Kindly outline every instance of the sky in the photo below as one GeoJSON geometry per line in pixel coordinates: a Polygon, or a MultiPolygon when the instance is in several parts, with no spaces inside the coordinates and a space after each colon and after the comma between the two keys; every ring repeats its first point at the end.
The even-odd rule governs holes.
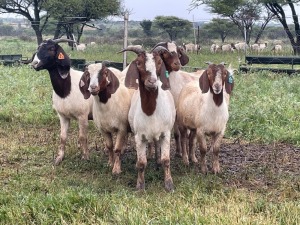
{"type": "Polygon", "coordinates": [[[125,9],[129,10],[129,21],[132,20],[138,21],[147,20],[153,20],[157,16],[175,16],[179,18],[184,19],[191,21],[201,21],[210,20],[216,16],[209,13],[207,8],[203,6],[196,8],[189,12],[190,5],[192,0],[124,0],[125,9]]]}

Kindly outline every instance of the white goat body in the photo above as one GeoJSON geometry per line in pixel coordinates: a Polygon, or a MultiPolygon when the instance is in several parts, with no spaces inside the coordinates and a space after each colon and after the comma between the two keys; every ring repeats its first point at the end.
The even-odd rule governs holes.
{"type": "Polygon", "coordinates": [[[105,141],[105,145],[109,155],[109,165],[113,167],[112,173],[117,174],[121,173],[121,162],[120,157],[123,152],[127,142],[127,134],[130,130],[128,119],[128,113],[130,105],[131,97],[130,91],[125,87],[123,82],[118,79],[123,77],[122,73],[118,69],[110,67],[106,68],[102,63],[88,65],[81,81],[81,87],[86,89],[82,90],[83,94],[87,91],[93,94],[93,117],[94,123],[101,133],[105,141]],[[113,145],[113,135],[116,134],[116,142],[114,147],[113,145]],[[84,83],[89,80],[88,86],[84,83]],[[88,80],[85,76],[91,77],[88,80]]]}
{"type": "Polygon", "coordinates": [[[195,153],[194,147],[195,143],[195,138],[192,136],[197,136],[200,149],[200,156],[201,170],[204,174],[207,171],[205,154],[207,150],[206,141],[206,135],[212,135],[213,167],[213,171],[217,174],[220,170],[218,158],[220,143],[224,134],[229,115],[228,111],[229,95],[233,88],[233,79],[229,72],[225,70],[223,65],[219,65],[211,64],[198,81],[191,82],[184,87],[183,88],[179,96],[177,112],[177,120],[182,137],[182,141],[183,159],[186,165],[189,163],[186,144],[187,140],[187,130],[190,128],[193,141],[190,144],[190,157],[194,157],[195,153]]]}

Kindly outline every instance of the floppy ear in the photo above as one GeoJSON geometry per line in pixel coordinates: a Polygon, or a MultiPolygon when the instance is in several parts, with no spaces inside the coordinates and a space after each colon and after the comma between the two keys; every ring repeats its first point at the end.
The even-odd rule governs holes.
{"type": "Polygon", "coordinates": [[[80,80],[79,84],[79,88],[85,99],[88,99],[89,98],[91,94],[89,90],[88,90],[90,82],[90,73],[86,70],[85,70],[80,80]]]}
{"type": "Polygon", "coordinates": [[[200,88],[202,91],[202,93],[207,93],[209,89],[209,83],[207,71],[206,69],[200,77],[199,80],[199,84],[200,88]]]}
{"type": "Polygon", "coordinates": [[[107,89],[110,94],[114,94],[118,88],[119,86],[119,81],[117,77],[115,76],[113,72],[111,72],[108,68],[107,70],[107,78],[109,82],[109,86],[108,84],[107,89]]]}
{"type": "Polygon", "coordinates": [[[232,74],[228,71],[227,70],[227,74],[225,80],[225,89],[228,94],[231,94],[232,91],[234,86],[234,79],[232,74]]]}
{"type": "Polygon", "coordinates": [[[56,57],[56,62],[58,66],[58,71],[61,77],[64,79],[69,75],[69,71],[71,66],[71,62],[69,57],[68,56],[59,45],[58,45],[56,57]]]}
{"type": "Polygon", "coordinates": [[[161,89],[162,88],[163,90],[167,90],[170,89],[169,76],[169,75],[168,71],[167,71],[164,63],[162,61],[162,64],[160,72],[160,79],[162,83],[161,89]]]}
{"type": "Polygon", "coordinates": [[[186,53],[184,49],[182,47],[178,47],[177,50],[177,51],[179,55],[179,59],[182,66],[184,66],[189,62],[189,58],[186,53]]]}
{"type": "Polygon", "coordinates": [[[125,86],[128,88],[134,89],[138,89],[138,84],[135,80],[139,78],[139,73],[137,68],[136,61],[133,61],[130,65],[127,71],[125,79],[125,86]]]}

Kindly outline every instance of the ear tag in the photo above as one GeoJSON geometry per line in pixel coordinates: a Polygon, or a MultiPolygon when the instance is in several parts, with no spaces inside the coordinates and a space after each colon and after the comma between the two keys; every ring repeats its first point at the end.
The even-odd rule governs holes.
{"type": "Polygon", "coordinates": [[[63,53],[60,52],[58,56],[58,59],[64,59],[65,58],[63,54],[63,53]]]}
{"type": "Polygon", "coordinates": [[[232,74],[230,74],[228,78],[228,83],[232,84],[234,79],[233,78],[232,74]]]}
{"type": "Polygon", "coordinates": [[[165,74],[166,78],[169,78],[169,72],[166,70],[165,74]]]}

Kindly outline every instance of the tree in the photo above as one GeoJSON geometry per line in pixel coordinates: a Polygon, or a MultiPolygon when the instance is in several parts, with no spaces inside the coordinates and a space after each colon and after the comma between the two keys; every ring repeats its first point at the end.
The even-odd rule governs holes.
{"type": "MultiPolygon", "coordinates": [[[[258,0],[192,0],[191,6],[194,8],[202,4],[206,4],[210,9],[211,12],[218,14],[226,18],[229,18],[239,29],[243,37],[246,35],[245,40],[249,44],[254,24],[261,19],[262,11],[263,13],[264,5],[258,0]]],[[[264,18],[264,22],[261,27],[261,31],[259,33],[259,37],[255,39],[257,43],[259,39],[263,30],[271,19],[273,15],[271,14],[264,18]]]]}
{"type": "Polygon", "coordinates": [[[22,16],[26,18],[30,21],[32,29],[33,29],[36,35],[37,41],[38,45],[39,44],[43,41],[42,33],[47,23],[50,16],[44,9],[44,6],[45,0],[0,0],[0,14],[9,13],[17,14],[22,16]]]}
{"type": "Polygon", "coordinates": [[[289,39],[293,49],[295,55],[300,55],[300,31],[299,20],[298,16],[296,12],[294,3],[300,2],[298,1],[292,0],[278,1],[273,0],[271,1],[265,1],[267,0],[263,1],[268,9],[273,13],[274,13],[278,20],[282,25],[289,39]],[[287,23],[285,11],[283,9],[284,6],[288,6],[292,13],[292,17],[294,26],[294,30],[293,34],[287,23]]]}
{"type": "Polygon", "coordinates": [[[69,38],[73,39],[73,35],[76,31],[77,36],[76,38],[78,43],[79,43],[85,26],[90,26],[94,27],[94,25],[88,23],[95,19],[102,20],[108,16],[111,15],[119,14],[120,8],[120,1],[116,0],[63,0],[65,1],[57,0],[48,0],[45,5],[45,9],[58,21],[55,33],[53,38],[57,38],[65,34],[69,38]]]}
{"type": "Polygon", "coordinates": [[[154,18],[154,24],[159,28],[165,31],[169,36],[171,41],[176,40],[176,38],[177,38],[191,32],[192,30],[192,24],[190,21],[178,18],[179,17],[171,16],[158,16],[154,18]]]}
{"type": "Polygon", "coordinates": [[[231,22],[227,19],[220,19],[214,18],[216,19],[212,19],[212,21],[207,24],[204,25],[202,29],[207,31],[208,32],[213,33],[217,33],[221,39],[222,43],[224,43],[225,39],[230,32],[231,32],[233,23],[231,22]]]}
{"type": "Polygon", "coordinates": [[[31,22],[31,26],[35,32],[37,39],[37,43],[40,44],[43,40],[42,34],[48,22],[50,17],[57,20],[57,26],[54,38],[60,37],[62,30],[64,30],[68,37],[71,38],[75,28],[77,32],[77,41],[81,37],[84,26],[93,19],[102,19],[110,15],[118,14],[120,7],[120,0],[45,0],[0,0],[0,13],[12,13],[20,15],[26,18],[31,22]]]}
{"type": "Polygon", "coordinates": [[[142,20],[144,21],[140,22],[140,25],[143,29],[143,33],[144,31],[145,35],[149,37],[151,34],[152,21],[148,20],[142,20]]]}

